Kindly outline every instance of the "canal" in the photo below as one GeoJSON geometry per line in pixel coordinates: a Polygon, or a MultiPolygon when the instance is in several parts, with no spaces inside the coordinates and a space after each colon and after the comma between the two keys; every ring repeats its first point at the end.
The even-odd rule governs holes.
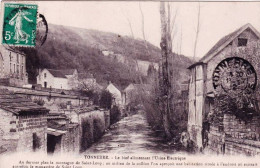
{"type": "Polygon", "coordinates": [[[108,132],[106,132],[102,138],[97,142],[95,143],[83,153],[105,153],[122,154],[149,153],[153,154],[164,153],[170,154],[171,153],[176,153],[175,147],[166,142],[160,135],[159,137],[157,132],[152,131],[145,118],[145,114],[143,112],[139,112],[139,113],[126,117],[121,120],[117,123],[113,124],[108,132]]]}

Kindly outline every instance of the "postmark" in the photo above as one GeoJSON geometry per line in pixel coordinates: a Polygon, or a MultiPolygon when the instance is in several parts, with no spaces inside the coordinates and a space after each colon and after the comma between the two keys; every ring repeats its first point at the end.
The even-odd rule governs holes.
{"type": "Polygon", "coordinates": [[[31,47],[35,47],[36,42],[36,38],[37,18],[37,12],[38,6],[34,4],[23,4],[5,3],[4,8],[4,18],[3,25],[2,44],[5,44],[10,46],[31,47]]]}

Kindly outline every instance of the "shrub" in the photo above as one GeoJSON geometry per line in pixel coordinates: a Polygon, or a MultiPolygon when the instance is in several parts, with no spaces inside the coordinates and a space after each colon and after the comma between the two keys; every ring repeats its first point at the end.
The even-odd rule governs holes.
{"type": "Polygon", "coordinates": [[[82,128],[81,144],[80,149],[81,152],[85,151],[88,147],[90,147],[93,142],[93,135],[92,133],[90,120],[86,119],[83,119],[81,124],[82,128]]]}
{"type": "Polygon", "coordinates": [[[120,119],[120,111],[118,107],[117,106],[113,106],[111,110],[110,111],[110,123],[113,124],[119,121],[120,119]]]}
{"type": "Polygon", "coordinates": [[[107,109],[111,109],[112,101],[112,97],[111,93],[105,90],[104,89],[101,93],[99,104],[100,104],[100,107],[107,109]]]}

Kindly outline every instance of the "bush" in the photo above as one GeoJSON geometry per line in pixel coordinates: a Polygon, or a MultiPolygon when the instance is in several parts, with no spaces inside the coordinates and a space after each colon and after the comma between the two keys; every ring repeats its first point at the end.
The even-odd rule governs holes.
{"type": "Polygon", "coordinates": [[[81,124],[82,126],[82,130],[81,143],[80,150],[81,152],[85,151],[88,147],[90,147],[93,142],[93,137],[91,129],[91,124],[89,120],[87,119],[83,119],[81,124]]]}
{"type": "Polygon", "coordinates": [[[101,93],[100,99],[99,101],[100,107],[107,109],[111,109],[112,101],[112,97],[111,93],[105,90],[104,89],[101,93]]]}
{"type": "Polygon", "coordinates": [[[113,124],[119,121],[120,119],[120,111],[118,107],[117,106],[113,106],[111,110],[110,111],[110,123],[113,124]]]}

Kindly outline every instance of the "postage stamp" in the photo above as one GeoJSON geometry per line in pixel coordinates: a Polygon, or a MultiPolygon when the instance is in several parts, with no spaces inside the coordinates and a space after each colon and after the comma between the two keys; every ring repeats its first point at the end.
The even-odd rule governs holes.
{"type": "Polygon", "coordinates": [[[21,4],[5,3],[4,8],[4,16],[3,25],[2,44],[12,45],[13,46],[30,47],[34,47],[36,42],[35,41],[36,36],[37,18],[37,12],[38,6],[35,4],[21,4]]]}

